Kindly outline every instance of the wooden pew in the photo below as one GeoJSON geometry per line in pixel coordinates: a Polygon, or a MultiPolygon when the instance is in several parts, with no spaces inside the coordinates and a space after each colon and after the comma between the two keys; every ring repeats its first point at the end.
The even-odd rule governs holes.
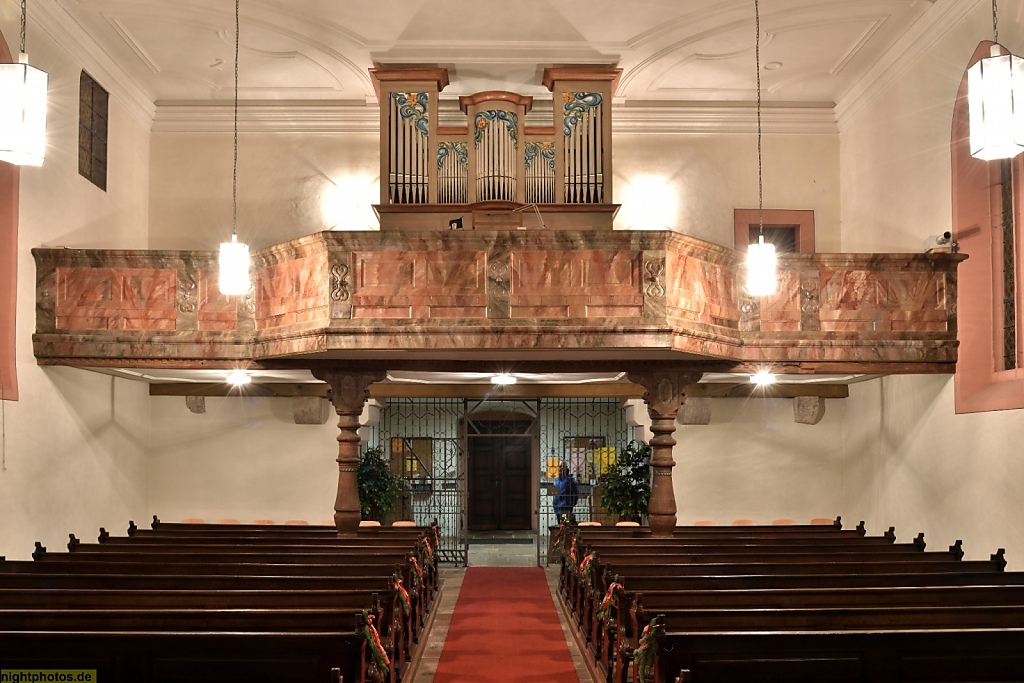
{"type": "MultiPolygon", "coordinates": [[[[318,623],[314,614],[338,613],[339,600],[345,603],[344,614],[363,616],[358,601],[365,600],[364,608],[374,615],[386,648],[402,662],[408,658],[423,618],[412,615],[408,624],[377,611],[384,603],[374,604],[374,593],[334,595],[326,610],[322,596],[305,592],[310,588],[359,582],[363,589],[382,589],[397,597],[386,579],[398,568],[404,582],[411,582],[411,565],[419,551],[407,552],[425,534],[408,528],[397,534],[378,534],[365,538],[341,540],[337,535],[281,534],[254,539],[246,535],[225,534],[221,543],[191,544],[187,534],[177,534],[170,545],[157,540],[156,546],[112,543],[110,551],[91,544],[80,544],[72,535],[69,553],[48,553],[38,543],[33,562],[0,562],[0,592],[23,605],[37,598],[63,608],[47,614],[38,606],[21,614],[8,610],[0,630],[23,631],[20,627],[39,626],[39,619],[54,618],[53,631],[81,629],[74,619],[88,618],[98,629],[110,631],[117,623],[106,623],[96,600],[118,598],[124,627],[141,614],[154,615],[145,631],[152,631],[154,626],[173,629],[188,622],[187,611],[202,612],[203,618],[194,624],[196,630],[236,628],[227,613],[207,604],[214,595],[182,594],[181,584],[203,585],[216,594],[217,603],[229,602],[232,610],[246,609],[251,622],[263,629],[286,633],[294,629],[286,621],[289,609],[300,616],[304,628],[337,631],[337,624],[318,623]],[[96,586],[131,585],[135,591],[96,593],[96,586]],[[228,594],[240,585],[261,586],[261,594],[228,594]],[[189,605],[188,610],[172,609],[165,604],[176,596],[189,605]],[[277,592],[283,581],[296,586],[291,596],[277,592]],[[76,611],[88,611],[87,617],[67,616],[69,601],[76,611]],[[85,597],[79,592],[91,580],[94,593],[85,597]],[[139,585],[149,585],[150,595],[139,593],[139,585]],[[66,587],[75,585],[77,596],[72,598],[66,587]],[[158,592],[176,589],[178,596],[158,592]],[[22,588],[1,588],[17,582],[22,588]],[[274,597],[266,599],[268,583],[274,597]],[[39,589],[40,584],[63,588],[39,589]],[[172,552],[160,552],[169,545],[174,547],[172,552]],[[35,589],[34,597],[24,594],[35,589]]],[[[401,603],[386,601],[388,614],[398,614],[401,603]]],[[[422,568],[429,572],[437,567],[433,561],[423,561],[422,568]]],[[[112,538],[101,529],[101,545],[112,538]]],[[[386,678],[393,679],[398,666],[386,678]]]]}
{"type": "Polygon", "coordinates": [[[205,632],[201,629],[179,632],[120,631],[110,632],[55,631],[51,632],[6,632],[0,640],[0,659],[6,669],[96,669],[98,682],[109,683],[258,683],[346,683],[362,680],[365,655],[364,637],[354,627],[332,632],[205,632]]]}
{"type": "Polygon", "coordinates": [[[892,683],[896,681],[1021,681],[1024,668],[1024,630],[1016,628],[991,628],[903,629],[753,632],[689,632],[658,630],[653,680],[659,683],[732,683],[736,681],[843,683],[866,681],[873,683],[892,683]]]}

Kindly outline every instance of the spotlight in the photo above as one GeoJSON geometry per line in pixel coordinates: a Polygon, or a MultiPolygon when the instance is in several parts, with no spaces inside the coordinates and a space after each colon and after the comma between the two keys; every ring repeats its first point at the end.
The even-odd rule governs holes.
{"type": "Polygon", "coordinates": [[[762,370],[750,376],[750,382],[758,386],[767,386],[776,383],[776,376],[772,373],[766,370],[762,370]]]}
{"type": "Polygon", "coordinates": [[[514,375],[506,373],[503,373],[492,376],[491,383],[497,385],[512,385],[517,383],[517,379],[514,375]]]}
{"type": "Polygon", "coordinates": [[[239,387],[250,384],[252,380],[251,376],[246,372],[242,370],[234,370],[227,375],[226,379],[227,383],[235,387],[239,387]]]}

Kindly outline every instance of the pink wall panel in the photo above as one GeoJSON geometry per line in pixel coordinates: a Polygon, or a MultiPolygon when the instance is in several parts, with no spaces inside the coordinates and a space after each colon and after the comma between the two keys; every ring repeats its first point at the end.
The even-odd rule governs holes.
{"type": "Polygon", "coordinates": [[[57,294],[55,309],[58,329],[106,329],[173,330],[175,323],[175,271],[166,269],[59,268],[57,272],[57,294]]]}

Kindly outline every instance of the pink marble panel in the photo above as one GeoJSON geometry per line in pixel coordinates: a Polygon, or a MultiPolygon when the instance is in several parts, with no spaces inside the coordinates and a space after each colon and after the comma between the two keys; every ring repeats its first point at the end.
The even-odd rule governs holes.
{"type": "Polygon", "coordinates": [[[221,294],[219,290],[219,274],[217,270],[204,269],[199,271],[197,278],[197,326],[200,331],[231,331],[236,329],[237,323],[237,298],[221,294]]]}
{"type": "Polygon", "coordinates": [[[487,304],[486,254],[480,251],[429,252],[425,251],[389,251],[385,252],[360,252],[356,254],[358,285],[352,297],[353,317],[364,318],[375,317],[425,319],[437,318],[451,319],[463,316],[474,319],[486,318],[487,304]]]}
{"type": "Polygon", "coordinates": [[[129,268],[122,269],[106,268],[71,267],[57,269],[55,313],[57,327],[65,329],[103,329],[174,330],[176,271],[163,269],[129,268]]]}
{"type": "Polygon", "coordinates": [[[256,297],[257,329],[265,329],[303,323],[327,317],[326,292],[327,288],[326,261],[318,256],[307,256],[277,263],[262,269],[256,273],[256,297]]]}
{"type": "Polygon", "coordinates": [[[513,319],[518,318],[555,318],[564,319],[569,317],[569,311],[568,306],[514,306],[511,307],[511,315],[513,319]]]}
{"type": "Polygon", "coordinates": [[[511,256],[511,314],[513,318],[537,317],[558,318],[588,318],[601,317],[605,313],[611,318],[642,313],[643,297],[641,289],[640,258],[635,252],[604,252],[596,250],[564,251],[542,250],[538,251],[516,251],[511,256]]]}
{"type": "Polygon", "coordinates": [[[353,318],[364,319],[372,319],[376,318],[385,319],[408,319],[412,317],[412,311],[410,306],[394,306],[390,307],[378,306],[368,306],[353,309],[353,318]]]}
{"type": "Polygon", "coordinates": [[[735,271],[724,267],[720,264],[706,261],[674,252],[667,252],[666,257],[666,301],[670,315],[718,325],[724,321],[738,321],[740,314],[736,304],[735,281],[735,271]]]}
{"type": "Polygon", "coordinates": [[[487,316],[487,306],[470,307],[442,306],[430,306],[425,316],[434,319],[485,319],[487,316]]]}
{"type": "Polygon", "coordinates": [[[582,254],[572,252],[542,251],[518,251],[511,254],[512,273],[511,290],[513,295],[548,293],[552,291],[564,292],[580,285],[581,281],[579,273],[582,269],[583,259],[582,254]]]}
{"type": "Polygon", "coordinates": [[[396,295],[420,285],[416,280],[416,260],[420,253],[401,251],[381,251],[379,252],[360,252],[355,255],[357,289],[356,296],[360,297],[368,295],[396,295]]]}
{"type": "Polygon", "coordinates": [[[801,311],[800,272],[791,270],[779,270],[777,280],[777,290],[774,295],[761,297],[761,331],[798,331],[801,318],[801,311]]]}

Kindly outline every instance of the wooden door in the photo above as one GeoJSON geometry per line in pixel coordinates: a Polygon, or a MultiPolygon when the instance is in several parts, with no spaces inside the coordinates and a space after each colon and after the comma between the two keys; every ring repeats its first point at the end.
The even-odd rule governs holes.
{"type": "Polygon", "coordinates": [[[481,434],[468,437],[469,483],[468,528],[472,530],[528,530],[532,528],[531,503],[531,466],[532,440],[530,436],[520,435],[485,435],[481,434]]]}

